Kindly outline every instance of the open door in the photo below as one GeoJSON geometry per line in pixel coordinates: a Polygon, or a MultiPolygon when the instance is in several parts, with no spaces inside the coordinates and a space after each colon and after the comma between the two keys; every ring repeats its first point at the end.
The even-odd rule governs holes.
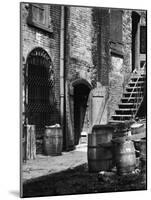
{"type": "Polygon", "coordinates": [[[88,120],[88,107],[87,109],[88,103],[88,99],[90,91],[90,88],[83,84],[79,84],[74,87],[74,131],[75,141],[75,145],[78,145],[81,136],[81,132],[88,130],[89,123],[88,120]]]}

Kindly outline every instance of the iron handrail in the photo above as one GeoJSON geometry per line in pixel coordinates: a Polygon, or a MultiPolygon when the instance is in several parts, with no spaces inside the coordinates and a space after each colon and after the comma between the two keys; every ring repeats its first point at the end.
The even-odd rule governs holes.
{"type": "MultiPolygon", "coordinates": [[[[136,103],[136,107],[132,107],[137,109],[136,110],[136,112],[139,106],[139,97],[141,97],[141,88],[138,89],[137,87],[137,92],[136,103]]],[[[140,77],[139,75],[137,78],[137,81],[136,81],[130,96],[128,100],[129,103],[130,99],[131,98],[135,88],[138,83],[138,81],[140,77]]],[[[135,112],[134,110],[132,115],[134,116],[132,118],[136,117],[135,116],[135,112]]],[[[145,62],[142,68],[145,68],[146,62],[145,62]]],[[[135,101],[134,102],[135,104],[135,101]]]]}

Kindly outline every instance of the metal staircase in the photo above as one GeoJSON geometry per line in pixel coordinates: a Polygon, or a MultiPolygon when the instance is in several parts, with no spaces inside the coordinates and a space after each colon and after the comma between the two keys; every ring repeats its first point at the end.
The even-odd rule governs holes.
{"type": "MultiPolygon", "coordinates": [[[[143,100],[145,92],[146,92],[145,89],[146,77],[145,73],[139,72],[135,73],[133,73],[127,86],[125,89],[125,91],[118,106],[118,109],[116,110],[114,115],[112,115],[111,120],[110,119],[109,123],[118,123],[123,122],[127,120],[130,120],[135,119],[136,116],[140,106],[143,100]]],[[[144,67],[145,69],[145,64],[144,67]]]]}

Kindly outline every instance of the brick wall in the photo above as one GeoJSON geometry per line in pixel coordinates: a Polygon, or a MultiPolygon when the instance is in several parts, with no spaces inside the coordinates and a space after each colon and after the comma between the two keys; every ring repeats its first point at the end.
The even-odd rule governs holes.
{"type": "Polygon", "coordinates": [[[58,115],[53,117],[56,119],[56,123],[59,123],[59,119],[60,99],[60,78],[59,74],[60,74],[59,64],[60,60],[59,61],[60,55],[60,17],[61,7],[59,6],[49,5],[51,22],[51,26],[53,27],[53,32],[51,33],[44,31],[46,30],[41,30],[35,27],[31,27],[31,26],[27,24],[27,19],[29,11],[29,4],[27,3],[22,3],[21,6],[21,29],[22,57],[23,65],[25,66],[27,58],[29,54],[34,48],[39,47],[43,48],[49,55],[52,61],[54,72],[55,86],[54,84],[56,103],[56,107],[58,111],[59,112],[55,114],[58,115]]]}
{"type": "Polygon", "coordinates": [[[109,49],[110,31],[110,18],[109,9],[102,8],[98,8],[95,12],[96,16],[97,28],[97,54],[96,54],[98,57],[97,67],[98,81],[104,86],[108,86],[109,82],[109,78],[108,75],[110,67],[110,62],[109,49]]]}
{"type": "Polygon", "coordinates": [[[130,74],[132,71],[132,11],[128,10],[123,10],[123,38],[124,50],[123,48],[124,52],[124,58],[123,63],[122,72],[124,76],[124,85],[126,85],[129,79],[130,75],[130,74]]]}
{"type": "MultiPolygon", "coordinates": [[[[116,54],[112,53],[112,46],[111,49],[111,66],[109,74],[109,90],[108,109],[108,118],[110,119],[113,114],[118,107],[118,103],[119,103],[123,93],[125,85],[126,85],[129,79],[132,68],[131,54],[132,32],[132,26],[131,11],[127,10],[123,10],[122,12],[118,10],[114,10],[114,14],[117,15],[116,12],[119,12],[120,15],[117,17],[121,18],[120,20],[116,19],[116,23],[118,23],[120,27],[119,30],[122,33],[118,33],[121,35],[121,40],[122,41],[118,40],[123,43],[123,45],[119,45],[116,41],[116,40],[112,42],[116,42],[113,44],[115,49],[117,49],[117,52],[115,51],[116,54]]],[[[111,29],[111,38],[113,38],[112,34],[114,34],[111,29]]]]}
{"type": "Polygon", "coordinates": [[[94,77],[96,74],[96,69],[94,65],[93,66],[92,51],[92,45],[93,41],[92,41],[94,33],[93,29],[92,18],[92,9],[90,8],[76,7],[69,7],[68,10],[67,18],[66,45],[67,49],[66,56],[67,54],[66,61],[66,79],[70,81],[76,80],[77,78],[81,78],[85,79],[90,83],[92,82],[91,81],[95,79],[94,77]]]}
{"type": "MultiPolygon", "coordinates": [[[[21,44],[23,68],[22,67],[23,73],[25,70],[27,58],[30,53],[34,48],[39,47],[40,47],[46,51],[49,55],[51,59],[53,67],[54,73],[54,78],[55,104],[53,108],[54,110],[53,116],[51,117],[51,121],[54,123],[60,123],[60,17],[61,7],[59,6],[49,5],[51,22],[51,27],[53,28],[53,32],[51,33],[47,32],[44,30],[38,29],[37,27],[33,27],[27,24],[27,19],[29,11],[29,4],[25,3],[21,3],[21,44]]],[[[38,126],[36,126],[36,152],[39,153],[43,153],[43,135],[45,130],[44,127],[38,126]]],[[[22,76],[23,85],[23,94],[25,89],[24,78],[24,72],[23,74],[22,72],[23,78],[22,76]]],[[[23,95],[23,102],[25,101],[25,97],[24,94],[23,95]]],[[[25,119],[23,114],[23,123],[25,119]]],[[[24,110],[24,105],[23,107],[23,112],[24,110]]]]}

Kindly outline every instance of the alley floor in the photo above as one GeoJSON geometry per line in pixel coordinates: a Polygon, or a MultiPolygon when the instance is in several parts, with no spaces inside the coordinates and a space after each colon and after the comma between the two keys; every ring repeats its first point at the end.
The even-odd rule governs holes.
{"type": "Polygon", "coordinates": [[[72,169],[79,166],[84,164],[87,163],[87,145],[85,144],[83,145],[77,146],[75,150],[68,152],[63,152],[62,155],[58,156],[51,156],[37,155],[36,159],[34,160],[27,160],[26,163],[23,164],[22,169],[22,174],[23,182],[44,176],[62,171],[69,170],[67,169],[72,169]]]}
{"type": "Polygon", "coordinates": [[[31,181],[26,181],[23,185],[23,197],[32,197],[53,196],[62,195],[85,194],[96,193],[109,192],[130,191],[143,190],[147,190],[146,173],[147,172],[143,171],[140,173],[133,174],[129,174],[122,176],[117,175],[119,174],[113,173],[108,173],[111,174],[106,176],[105,174],[101,176],[100,177],[98,173],[92,173],[88,172],[88,166],[89,165],[85,164],[80,165],[80,166],[57,173],[53,173],[43,177],[39,177],[38,179],[34,179],[31,181]]]}
{"type": "Polygon", "coordinates": [[[140,162],[141,166],[140,170],[130,174],[124,175],[119,175],[115,172],[107,172],[99,177],[99,173],[90,173],[88,169],[87,156],[87,145],[85,144],[83,145],[77,146],[75,150],[68,152],[62,152],[62,155],[58,156],[51,156],[37,155],[36,160],[28,160],[23,164],[22,169],[23,193],[23,197],[30,197],[51,196],[62,195],[83,194],[94,193],[111,192],[126,191],[147,190],[146,161],[140,162]]]}

